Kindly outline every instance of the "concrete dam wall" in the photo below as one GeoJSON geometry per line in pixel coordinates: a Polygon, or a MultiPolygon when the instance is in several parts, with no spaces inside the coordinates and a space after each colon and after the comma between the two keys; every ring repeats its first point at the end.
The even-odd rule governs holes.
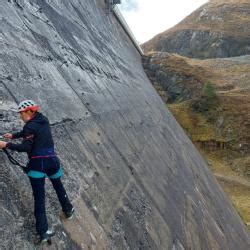
{"type": "MultiPolygon", "coordinates": [[[[250,245],[249,233],[228,198],[223,192],[201,156],[175,120],[151,85],[142,68],[140,55],[115,17],[106,13],[105,0],[0,0],[0,132],[15,132],[22,128],[18,115],[13,110],[22,99],[33,99],[41,105],[43,113],[50,119],[56,146],[56,151],[60,158],[64,173],[63,181],[77,212],[73,220],[65,221],[60,218],[60,207],[50,183],[46,181],[46,207],[49,222],[56,232],[51,249],[226,249],[249,249],[250,245]]],[[[32,241],[34,233],[33,198],[28,178],[18,168],[11,165],[4,154],[0,150],[0,249],[35,249],[32,241]]],[[[13,154],[16,158],[25,163],[25,155],[13,154]]]]}

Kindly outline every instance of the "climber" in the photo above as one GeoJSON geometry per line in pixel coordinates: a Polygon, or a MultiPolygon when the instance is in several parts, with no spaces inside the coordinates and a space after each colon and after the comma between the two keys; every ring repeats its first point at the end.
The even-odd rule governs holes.
{"type": "Polygon", "coordinates": [[[8,149],[20,152],[27,152],[29,160],[25,171],[29,178],[33,192],[34,200],[34,213],[36,221],[36,228],[39,238],[39,243],[48,242],[55,233],[48,229],[48,226],[45,207],[45,178],[48,177],[52,183],[53,187],[55,190],[63,211],[65,218],[70,219],[72,218],[74,212],[74,208],[69,200],[61,180],[62,172],[60,165],[59,160],[54,151],[54,144],[48,119],[43,114],[39,112],[38,113],[39,107],[33,100],[25,100],[20,103],[18,107],[18,111],[22,120],[23,120],[25,124],[22,131],[13,134],[7,133],[2,136],[6,139],[14,139],[23,138],[22,143],[18,144],[15,144],[11,142],[0,141],[0,149],[8,149]]]}

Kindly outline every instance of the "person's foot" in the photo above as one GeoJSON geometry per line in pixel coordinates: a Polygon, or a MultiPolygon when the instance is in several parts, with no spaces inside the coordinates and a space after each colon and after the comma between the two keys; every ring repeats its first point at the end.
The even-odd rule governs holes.
{"type": "Polygon", "coordinates": [[[49,230],[47,230],[44,234],[40,236],[40,243],[44,243],[46,242],[50,244],[51,244],[51,236],[52,238],[55,234],[53,231],[49,230]]]}
{"type": "Polygon", "coordinates": [[[69,220],[73,218],[74,211],[74,207],[72,207],[72,209],[68,211],[64,212],[64,214],[65,218],[69,220]]]}

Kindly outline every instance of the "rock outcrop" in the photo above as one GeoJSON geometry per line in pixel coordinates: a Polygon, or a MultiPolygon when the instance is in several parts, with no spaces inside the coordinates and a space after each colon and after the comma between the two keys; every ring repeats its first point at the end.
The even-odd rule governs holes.
{"type": "MultiPolygon", "coordinates": [[[[228,199],[207,167],[207,165],[171,114],[166,108],[143,71],[140,56],[116,19],[111,14],[107,16],[104,1],[98,0],[94,1],[66,0],[59,1],[31,0],[9,0],[0,2],[0,124],[1,132],[14,131],[21,128],[18,116],[12,111],[20,100],[28,98],[34,99],[42,106],[42,110],[50,119],[56,144],[56,148],[64,170],[64,183],[76,208],[76,215],[73,221],[66,222],[59,219],[60,208],[50,185],[46,182],[48,220],[57,232],[52,249],[249,249],[250,243],[249,233],[228,199]]],[[[32,195],[28,180],[21,171],[10,165],[4,154],[0,152],[0,249],[35,249],[32,242],[34,226],[32,195]]]]}
{"type": "Polygon", "coordinates": [[[174,27],[158,35],[143,45],[145,51],[151,51],[151,50],[164,52],[177,53],[184,56],[196,58],[213,58],[230,57],[250,54],[250,2],[247,0],[212,0],[201,7],[174,27]]]}
{"type": "Polygon", "coordinates": [[[206,71],[203,67],[192,66],[186,58],[176,54],[164,53],[155,52],[143,57],[143,64],[145,71],[152,83],[154,87],[160,85],[167,95],[166,103],[170,103],[182,101],[191,99],[196,97],[200,95],[203,84],[202,80],[206,75],[206,71]]]}

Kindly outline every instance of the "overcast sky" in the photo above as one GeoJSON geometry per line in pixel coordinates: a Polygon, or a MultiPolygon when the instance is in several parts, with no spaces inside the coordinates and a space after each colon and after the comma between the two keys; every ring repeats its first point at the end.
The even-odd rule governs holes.
{"type": "Polygon", "coordinates": [[[123,14],[127,22],[134,34],[139,43],[143,43],[147,41],[156,35],[170,28],[181,21],[184,18],[202,5],[208,2],[208,0],[121,0],[122,4],[119,7],[123,14]]]}

